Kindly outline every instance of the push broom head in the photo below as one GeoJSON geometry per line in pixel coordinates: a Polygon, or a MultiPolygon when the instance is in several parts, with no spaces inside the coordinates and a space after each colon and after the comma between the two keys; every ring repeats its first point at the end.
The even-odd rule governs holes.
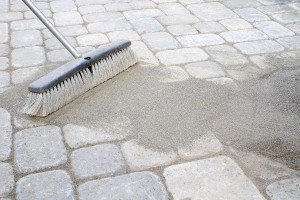
{"type": "Polygon", "coordinates": [[[138,61],[130,47],[131,43],[130,41],[122,40],[111,43],[85,55],[82,57],[67,63],[44,76],[35,81],[29,85],[29,94],[23,110],[26,114],[34,116],[46,116],[62,107],[72,101],[79,96],[87,91],[109,79],[133,65],[138,61]]]}

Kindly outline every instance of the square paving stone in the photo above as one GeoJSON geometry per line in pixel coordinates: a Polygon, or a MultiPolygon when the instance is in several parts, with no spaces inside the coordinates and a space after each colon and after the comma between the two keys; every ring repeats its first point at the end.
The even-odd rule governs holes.
{"type": "Polygon", "coordinates": [[[84,15],[86,14],[100,12],[105,12],[105,9],[103,5],[88,5],[84,6],[80,6],[78,9],[80,13],[84,15]]]}
{"type": "Polygon", "coordinates": [[[288,49],[294,50],[299,49],[300,49],[300,36],[296,36],[292,37],[287,37],[278,39],[278,42],[284,46],[288,49]]]}
{"type": "MultiPolygon", "coordinates": [[[[45,25],[37,19],[29,19],[27,20],[13,21],[10,26],[12,30],[23,30],[36,29],[40,29],[45,28],[45,25]]],[[[51,18],[50,21],[51,22],[52,22],[51,18]]]]}
{"type": "Polygon", "coordinates": [[[156,8],[157,6],[156,4],[149,0],[141,0],[137,1],[129,1],[129,3],[133,9],[138,9],[136,10],[141,9],[152,8],[156,8]]]}
{"type": "Polygon", "coordinates": [[[254,22],[261,21],[270,20],[270,18],[269,17],[258,10],[254,8],[242,8],[240,9],[235,9],[234,11],[241,16],[241,17],[250,22],[254,22]]]}
{"type": "Polygon", "coordinates": [[[65,146],[64,146],[60,128],[55,126],[41,126],[43,127],[31,128],[20,131],[15,134],[14,147],[14,159],[15,169],[19,172],[26,173],[57,166],[66,162],[67,160],[67,155],[65,146]]]}
{"type": "Polygon", "coordinates": [[[105,10],[112,11],[126,11],[131,9],[131,7],[129,3],[125,3],[120,2],[116,3],[112,3],[106,4],[104,7],[107,9],[105,10]]]}
{"type": "Polygon", "coordinates": [[[176,49],[176,48],[180,47],[180,45],[177,41],[177,40],[172,37],[169,33],[165,32],[157,32],[153,33],[147,33],[142,35],[142,38],[145,43],[150,47],[150,49],[155,51],[158,50],[176,49]]]}
{"type": "Polygon", "coordinates": [[[18,68],[22,67],[26,67],[38,65],[42,65],[45,61],[45,55],[44,48],[39,46],[35,46],[31,47],[27,47],[15,49],[12,52],[12,61],[11,61],[13,66],[18,68]]]}
{"type": "Polygon", "coordinates": [[[212,45],[216,45],[225,43],[225,41],[219,36],[215,34],[196,34],[198,35],[193,35],[181,36],[177,37],[178,41],[185,47],[199,47],[212,45]]]}
{"type": "Polygon", "coordinates": [[[294,178],[292,179],[288,179],[276,182],[268,186],[266,191],[269,196],[271,199],[272,200],[299,200],[300,198],[300,178],[294,178]]]}
{"type": "Polygon", "coordinates": [[[263,22],[258,22],[254,23],[254,26],[264,32],[271,38],[277,38],[287,36],[291,36],[295,35],[294,33],[280,24],[273,21],[265,21],[263,22]]]}
{"type": "Polygon", "coordinates": [[[29,46],[42,45],[43,43],[42,35],[41,35],[40,31],[36,30],[24,30],[22,31],[16,31],[12,32],[11,37],[11,43],[12,47],[16,48],[21,47],[29,46]]]}
{"type": "Polygon", "coordinates": [[[97,200],[101,199],[120,200],[120,199],[125,200],[168,200],[168,194],[166,190],[159,177],[153,173],[149,172],[137,172],[120,176],[87,182],[79,186],[78,191],[80,200],[97,200]]]}
{"type": "Polygon", "coordinates": [[[238,16],[234,13],[234,12],[227,8],[225,6],[218,2],[208,2],[210,3],[206,3],[189,5],[188,4],[187,8],[198,17],[202,20],[205,21],[216,21],[228,18],[234,18],[238,16]],[[212,12],[213,10],[218,11],[216,12],[212,12]]]}
{"type": "Polygon", "coordinates": [[[72,181],[69,175],[65,171],[59,170],[53,170],[55,171],[50,171],[34,174],[29,175],[22,178],[17,182],[16,187],[16,200],[27,200],[31,199],[38,200],[53,200],[57,199],[62,200],[74,200],[75,198],[73,188],[72,181]]]}
{"type": "MultiPolygon", "coordinates": [[[[64,47],[57,38],[53,37],[49,39],[48,39],[43,43],[45,43],[45,47],[50,50],[59,49],[63,49],[64,47]]],[[[76,41],[74,37],[65,37],[71,45],[76,46],[74,47],[78,46],[76,41]]]]}
{"type": "Polygon", "coordinates": [[[202,79],[206,79],[211,78],[221,77],[225,76],[225,74],[221,66],[214,62],[209,61],[206,61],[202,62],[192,63],[185,66],[186,69],[188,73],[192,76],[196,78],[202,79]]]}
{"type": "MultiPolygon", "coordinates": [[[[10,155],[11,151],[12,141],[12,134],[11,117],[10,115],[5,109],[1,108],[0,109],[0,161],[4,161],[8,159],[10,155]]],[[[0,76],[1,78],[1,73],[0,76]]]]}
{"type": "Polygon", "coordinates": [[[249,55],[255,54],[268,53],[279,52],[284,50],[284,47],[282,46],[278,43],[272,40],[260,40],[262,41],[257,41],[238,43],[233,46],[237,48],[243,53],[249,55]]]}
{"type": "Polygon", "coordinates": [[[136,31],[140,34],[146,33],[153,32],[163,31],[164,29],[164,28],[156,19],[152,18],[143,18],[141,19],[131,20],[130,22],[133,26],[136,31]]]}
{"type": "Polygon", "coordinates": [[[165,65],[174,65],[200,61],[207,60],[209,56],[201,49],[199,48],[182,48],[184,49],[169,50],[158,52],[156,55],[161,62],[165,65]]]}
{"type": "Polygon", "coordinates": [[[10,164],[6,163],[1,163],[0,161],[0,194],[0,198],[3,197],[8,196],[10,194],[14,187],[14,180],[13,169],[10,164]]]}
{"type": "Polygon", "coordinates": [[[256,200],[264,200],[264,198],[252,182],[248,179],[240,168],[231,158],[222,156],[212,158],[185,163],[168,167],[164,171],[164,176],[166,180],[167,187],[175,200],[184,199],[192,199],[190,200],[203,199],[209,200],[222,199],[239,200],[243,199],[256,200]]]}
{"type": "Polygon", "coordinates": [[[57,0],[59,1],[54,1],[50,2],[50,6],[52,11],[55,12],[61,12],[72,11],[77,10],[77,8],[73,0],[57,0]]]}
{"type": "Polygon", "coordinates": [[[247,29],[245,30],[240,30],[224,32],[220,34],[223,38],[229,42],[235,43],[240,42],[256,40],[268,39],[268,36],[264,33],[256,29],[247,29]]]}
{"type": "Polygon", "coordinates": [[[103,144],[85,148],[83,148],[73,151],[71,155],[71,162],[72,168],[77,179],[81,179],[95,177],[105,177],[113,175],[120,174],[125,172],[125,165],[124,160],[119,149],[116,145],[108,144],[103,144]]]}
{"type": "Polygon", "coordinates": [[[273,14],[280,13],[289,12],[291,11],[291,7],[287,5],[283,4],[278,4],[280,5],[268,5],[257,7],[257,9],[266,14],[273,14]]]}

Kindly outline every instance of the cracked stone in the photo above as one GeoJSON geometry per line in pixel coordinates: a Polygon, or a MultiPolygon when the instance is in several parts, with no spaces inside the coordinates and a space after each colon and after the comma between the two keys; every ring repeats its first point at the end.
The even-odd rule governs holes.
{"type": "Polygon", "coordinates": [[[151,32],[164,31],[164,28],[156,19],[152,18],[144,18],[140,19],[132,20],[130,22],[133,26],[136,31],[140,34],[147,33],[151,32]]]}
{"type": "Polygon", "coordinates": [[[225,74],[221,66],[214,62],[209,61],[206,61],[202,62],[192,63],[185,66],[186,69],[188,73],[192,76],[196,78],[202,79],[206,79],[211,78],[221,77],[225,76],[225,74]]]}
{"type": "MultiPolygon", "coordinates": [[[[10,115],[5,109],[1,108],[0,108],[0,161],[4,161],[8,159],[9,159],[11,151],[12,141],[12,134],[11,117],[10,115]]],[[[1,78],[1,74],[0,76],[1,78]]]]}
{"type": "Polygon", "coordinates": [[[12,52],[12,64],[13,66],[18,68],[23,67],[25,67],[37,65],[41,65],[45,62],[45,58],[44,47],[34,46],[32,47],[27,47],[15,49],[12,52]]]}
{"type": "Polygon", "coordinates": [[[0,184],[0,196],[3,197],[8,196],[10,194],[14,187],[14,180],[13,169],[10,164],[6,163],[1,163],[0,161],[0,175],[1,179],[0,184]]]}
{"type": "Polygon", "coordinates": [[[142,35],[142,38],[145,43],[150,47],[150,49],[155,51],[158,50],[174,49],[180,47],[180,45],[169,33],[165,32],[157,32],[153,33],[147,33],[142,35]]]}
{"type": "Polygon", "coordinates": [[[266,191],[271,200],[281,200],[285,199],[294,200],[298,200],[300,197],[300,178],[295,178],[291,179],[288,179],[276,182],[268,186],[266,191]]]}
{"type": "Polygon", "coordinates": [[[261,40],[259,41],[255,41],[239,43],[235,44],[234,47],[238,48],[241,52],[248,55],[266,53],[270,53],[283,51],[285,49],[281,45],[276,42],[272,40],[261,40]]]}
{"type": "Polygon", "coordinates": [[[12,47],[16,48],[30,46],[35,46],[42,45],[43,43],[42,35],[41,35],[40,31],[36,30],[24,30],[22,31],[16,31],[12,32],[11,37],[11,43],[12,47]]]}
{"type": "Polygon", "coordinates": [[[61,135],[61,131],[58,127],[54,126],[42,126],[44,127],[31,128],[20,131],[15,134],[14,147],[14,159],[15,167],[18,172],[24,173],[33,172],[42,169],[46,169],[50,167],[54,167],[64,163],[67,161],[67,154],[66,149],[64,145],[62,136],[61,135]]]}
{"type": "Polygon", "coordinates": [[[198,35],[193,35],[181,36],[177,37],[178,41],[185,47],[199,47],[212,45],[216,45],[225,43],[225,42],[222,38],[215,34],[196,34],[198,35]]]}

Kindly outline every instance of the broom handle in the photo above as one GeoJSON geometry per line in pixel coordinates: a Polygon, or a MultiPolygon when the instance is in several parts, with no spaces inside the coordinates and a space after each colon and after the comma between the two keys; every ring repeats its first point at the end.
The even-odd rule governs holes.
{"type": "Polygon", "coordinates": [[[75,58],[80,58],[81,56],[81,55],[66,39],[52,24],[46,17],[34,4],[31,0],[23,0],[23,1],[27,6],[39,19],[48,29],[48,30],[52,32],[52,33],[63,45],[73,56],[75,58]]]}

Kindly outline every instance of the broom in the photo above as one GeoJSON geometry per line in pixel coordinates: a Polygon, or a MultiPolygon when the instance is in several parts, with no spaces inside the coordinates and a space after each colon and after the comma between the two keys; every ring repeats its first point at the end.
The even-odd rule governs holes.
{"type": "Polygon", "coordinates": [[[29,92],[26,104],[23,109],[24,113],[33,116],[46,116],[74,100],[76,98],[87,91],[109,79],[133,65],[137,62],[137,59],[130,47],[131,43],[130,41],[124,40],[113,42],[98,49],[82,56],[75,49],[41,12],[30,0],[22,0],[29,8],[53,34],[76,59],[69,62],[31,83],[28,88],[29,92]]]}

